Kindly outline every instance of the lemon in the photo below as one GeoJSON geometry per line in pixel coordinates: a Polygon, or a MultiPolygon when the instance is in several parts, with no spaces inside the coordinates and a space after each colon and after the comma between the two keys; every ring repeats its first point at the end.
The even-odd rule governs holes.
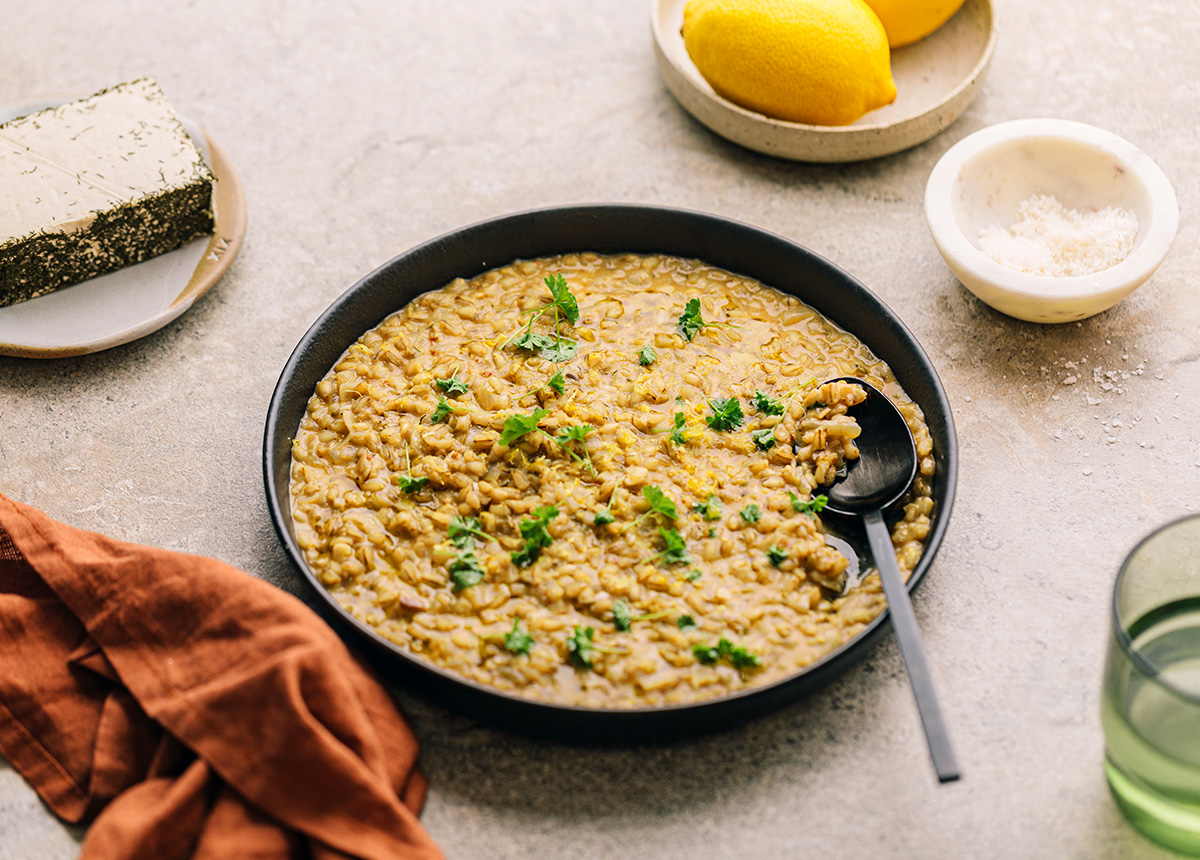
{"type": "Polygon", "coordinates": [[[938,29],[955,14],[963,4],[964,0],[864,0],[877,14],[887,34],[890,48],[898,48],[916,42],[938,29]]]}
{"type": "Polygon", "coordinates": [[[685,48],[699,72],[717,93],[738,105],[782,120],[819,125],[846,125],[868,112],[891,103],[896,97],[886,33],[875,13],[861,0],[690,0],[685,9],[682,32],[685,48]]]}

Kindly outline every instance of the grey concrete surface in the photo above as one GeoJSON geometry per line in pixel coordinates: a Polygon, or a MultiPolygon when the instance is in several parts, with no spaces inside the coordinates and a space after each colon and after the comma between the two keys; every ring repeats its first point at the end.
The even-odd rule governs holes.
{"type": "MultiPolygon", "coordinates": [[[[268,396],[292,347],[321,311],[360,276],[410,246],[464,224],[524,208],[572,202],[650,202],[718,212],[786,235],[825,255],[871,286],[912,328],[937,365],[954,407],[962,458],[957,508],[940,556],[914,602],[965,774],[960,784],[937,785],[897,651],[890,636],[859,666],[813,697],[727,733],[673,744],[599,749],[531,740],[478,724],[401,690],[419,734],[432,787],[423,821],[451,859],[541,858],[1153,858],[1170,856],[1135,833],[1110,800],[1103,775],[1098,699],[1110,588],[1119,560],[1148,529],[1200,506],[1200,175],[1195,156],[1200,140],[1200,14],[1195,3],[1166,0],[996,0],[1000,44],[981,96],[965,116],[934,140],[893,157],[838,167],[774,161],[716,138],[681,110],[658,79],[650,42],[648,0],[361,0],[277,3],[5,2],[0,37],[0,103],[22,102],[46,93],[87,93],[143,74],[156,76],[172,101],[220,142],[244,177],[250,225],[242,253],[216,289],[165,330],[105,353],[51,362],[0,358],[0,491],[74,525],[134,541],[218,557],[312,600],[275,540],[264,504],[259,450],[268,396]],[[948,272],[929,238],[922,215],[923,184],[940,154],[968,133],[998,121],[1052,115],[1096,124],[1134,141],[1163,167],[1178,192],[1182,227],[1171,255],[1152,281],[1112,310],[1081,323],[1047,328],[1002,317],[977,301],[948,272]]],[[[74,858],[84,829],[58,823],[12,769],[0,761],[0,856],[7,860],[74,858]]]]}

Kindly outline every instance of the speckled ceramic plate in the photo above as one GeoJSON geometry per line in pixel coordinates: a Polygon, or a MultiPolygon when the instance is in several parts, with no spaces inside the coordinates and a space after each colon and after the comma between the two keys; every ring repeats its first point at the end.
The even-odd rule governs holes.
{"type": "MultiPolygon", "coordinates": [[[[239,252],[246,227],[246,205],[241,181],[224,152],[197,124],[181,116],[184,126],[218,179],[214,199],[216,229],[212,236],[195,239],[179,249],[132,266],[24,302],[0,308],[0,355],[36,358],[60,358],[100,351],[135,340],[163,327],[187,310],[219,280],[239,252]]],[[[0,108],[0,123],[70,100],[62,97],[0,108]]]]}
{"type": "Polygon", "coordinates": [[[926,141],[946,128],[965,111],[978,93],[994,50],[996,38],[991,0],[969,0],[944,26],[915,44],[891,52],[892,72],[899,93],[894,104],[869,113],[851,125],[836,128],[780,121],[743,108],[717,95],[696,69],[686,51],[680,31],[687,0],[652,0],[652,29],[659,69],[670,91],[686,110],[714,132],[749,149],[788,159],[815,162],[848,162],[890,155],[926,141]]]}

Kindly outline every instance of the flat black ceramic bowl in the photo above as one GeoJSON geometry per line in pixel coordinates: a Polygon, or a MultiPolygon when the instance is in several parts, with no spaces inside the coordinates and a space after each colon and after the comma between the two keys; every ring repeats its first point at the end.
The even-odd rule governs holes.
{"type": "MultiPolygon", "coordinates": [[[[864,656],[888,626],[886,611],[850,642],[784,680],[688,705],[625,710],[587,708],[539,703],[472,682],[438,668],[382,638],[341,608],[309,571],[293,534],[288,488],[292,440],[318,381],[360,336],[420,294],[520,259],[583,251],[653,253],[700,259],[792,294],[856,336],[891,367],[902,386],[923,410],[934,441],[937,468],[933,495],[937,506],[925,551],[908,584],[911,591],[926,575],[945,534],[956,487],[957,441],[946,394],[925,352],[896,315],[862,284],[840,268],[792,241],[747,225],[708,214],[652,206],[581,205],[524,212],[465,227],[410,250],[372,272],[340,296],[304,335],[284,368],[269,407],[264,439],[264,466],[267,500],[273,523],[288,554],[330,609],[346,638],[373,651],[403,684],[431,695],[450,708],[520,731],[578,739],[644,738],[724,728],[794,700],[840,674],[864,656]]],[[[838,523],[847,530],[858,529],[856,522],[838,523]]]]}

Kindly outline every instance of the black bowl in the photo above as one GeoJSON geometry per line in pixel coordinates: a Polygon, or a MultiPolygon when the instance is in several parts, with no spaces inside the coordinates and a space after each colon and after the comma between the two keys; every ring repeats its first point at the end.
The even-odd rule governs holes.
{"type": "Polygon", "coordinates": [[[264,438],[264,472],[268,507],[276,530],[289,556],[330,608],[344,636],[368,648],[407,686],[431,695],[450,708],[519,731],[577,739],[636,739],[712,730],[736,724],[794,700],[842,673],[864,656],[886,628],[886,611],[851,641],[795,674],[767,685],[692,704],[626,710],[586,708],[535,702],[470,681],[435,667],[382,638],[343,609],[309,572],[292,530],[288,492],[291,444],[314,388],[341,355],[360,336],[420,294],[517,260],[575,252],[664,254],[699,259],[792,294],[856,336],[891,367],[901,385],[923,410],[932,436],[937,467],[933,491],[935,511],[924,554],[907,584],[911,592],[929,570],[947,528],[957,480],[957,441],[948,400],[932,364],[912,334],[880,299],[847,272],[792,241],[751,226],[709,214],[654,206],[626,205],[579,205],[528,211],[472,225],[435,239],[398,256],[359,281],[332,304],[301,339],[282,372],[269,407],[264,438]]]}

